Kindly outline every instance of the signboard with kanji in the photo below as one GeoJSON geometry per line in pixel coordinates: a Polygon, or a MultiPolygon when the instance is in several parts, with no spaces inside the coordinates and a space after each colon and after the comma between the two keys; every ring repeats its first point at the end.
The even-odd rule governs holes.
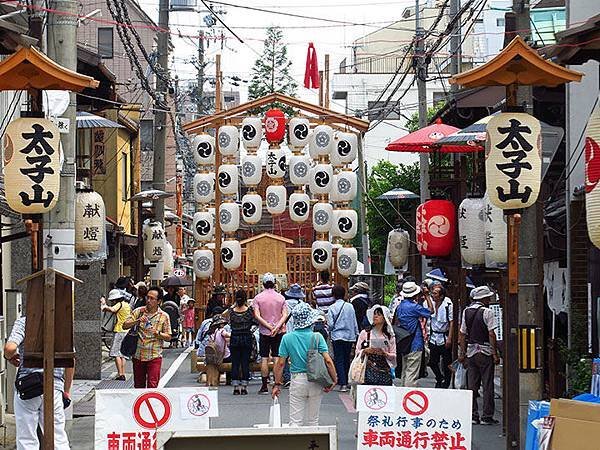
{"type": "Polygon", "coordinates": [[[358,429],[357,450],[397,449],[442,450],[470,450],[472,437],[471,411],[472,407],[472,392],[468,390],[429,389],[383,386],[358,386],[357,391],[358,429]]]}

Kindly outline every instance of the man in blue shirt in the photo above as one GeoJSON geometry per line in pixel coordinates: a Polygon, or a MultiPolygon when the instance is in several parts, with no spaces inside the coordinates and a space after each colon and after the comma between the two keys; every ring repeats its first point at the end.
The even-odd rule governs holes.
{"type": "Polygon", "coordinates": [[[419,376],[420,369],[424,344],[420,320],[429,318],[431,314],[430,310],[418,304],[415,300],[422,290],[415,282],[404,282],[402,289],[402,293],[403,299],[398,306],[395,313],[395,323],[411,334],[406,338],[411,340],[410,349],[408,353],[400,355],[400,350],[397,345],[397,355],[402,357],[402,370],[400,381],[402,386],[411,387],[416,386],[416,382],[419,376]]]}

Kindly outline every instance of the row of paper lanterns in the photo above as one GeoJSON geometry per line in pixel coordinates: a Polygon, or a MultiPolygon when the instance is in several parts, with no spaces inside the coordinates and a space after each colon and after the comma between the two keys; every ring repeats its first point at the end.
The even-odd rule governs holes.
{"type": "Polygon", "coordinates": [[[174,269],[174,264],[173,247],[167,239],[161,223],[156,221],[152,221],[145,225],[144,225],[142,234],[144,243],[144,257],[149,263],[153,264],[162,263],[164,274],[170,274],[174,269]]]}

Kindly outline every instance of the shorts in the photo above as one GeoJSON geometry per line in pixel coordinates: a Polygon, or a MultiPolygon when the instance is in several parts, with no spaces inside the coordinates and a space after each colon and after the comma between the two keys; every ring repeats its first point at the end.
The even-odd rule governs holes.
{"type": "Polygon", "coordinates": [[[127,332],[118,332],[114,333],[113,341],[109,354],[110,357],[121,357],[126,359],[130,359],[129,358],[121,354],[120,350],[122,341],[127,334],[127,332]]]}
{"type": "Polygon", "coordinates": [[[275,336],[273,336],[260,334],[259,343],[259,353],[262,358],[275,357],[279,357],[279,347],[282,339],[285,333],[281,333],[275,336]]]}
{"type": "Polygon", "coordinates": [[[195,332],[194,328],[190,327],[186,327],[185,330],[185,331],[189,333],[193,333],[195,332]]]}

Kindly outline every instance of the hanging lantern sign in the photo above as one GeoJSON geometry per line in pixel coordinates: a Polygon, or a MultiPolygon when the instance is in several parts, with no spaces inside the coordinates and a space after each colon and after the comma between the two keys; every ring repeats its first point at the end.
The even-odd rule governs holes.
{"type": "Polygon", "coordinates": [[[267,111],[265,115],[265,135],[266,139],[269,144],[278,144],[282,142],[285,136],[286,127],[285,124],[285,114],[280,110],[275,108],[267,111]]]}
{"type": "Polygon", "coordinates": [[[267,151],[266,156],[266,172],[269,177],[273,179],[280,179],[285,176],[286,166],[286,154],[284,150],[279,148],[272,148],[267,151]]]}
{"type": "Polygon", "coordinates": [[[351,240],[356,236],[358,228],[358,215],[355,210],[347,209],[334,210],[334,219],[332,229],[332,235],[347,240],[351,240]]]}
{"type": "Polygon", "coordinates": [[[338,249],[336,258],[337,272],[342,276],[347,278],[348,277],[355,274],[357,268],[358,260],[358,253],[356,249],[352,247],[343,247],[338,249]]]}
{"type": "Polygon", "coordinates": [[[341,164],[350,164],[357,158],[358,138],[355,133],[343,133],[341,132],[337,134],[331,154],[332,156],[332,163],[335,154],[335,160],[341,164]]]}
{"type": "Polygon", "coordinates": [[[193,181],[194,191],[194,198],[195,202],[202,204],[207,204],[215,200],[215,175],[214,171],[209,173],[199,173],[195,174],[193,181]]]}
{"type": "Polygon", "coordinates": [[[541,124],[535,117],[525,113],[502,113],[493,117],[487,124],[486,155],[486,182],[491,203],[502,209],[516,209],[527,208],[536,202],[540,190],[541,178],[541,124]]]}
{"type": "Polygon", "coordinates": [[[237,203],[226,202],[228,203],[222,203],[219,208],[219,220],[220,226],[222,231],[226,233],[231,233],[235,232],[239,229],[240,221],[240,209],[237,203]]]}
{"type": "Polygon", "coordinates": [[[174,265],[173,248],[169,241],[165,240],[163,263],[163,274],[171,274],[174,269],[174,265]]]}
{"type": "Polygon", "coordinates": [[[151,264],[159,261],[163,261],[163,256],[165,245],[165,234],[161,224],[158,222],[151,222],[145,226],[143,231],[144,247],[144,256],[151,264]]]}
{"type": "Polygon", "coordinates": [[[286,207],[287,193],[285,186],[272,185],[267,187],[266,192],[266,203],[267,209],[270,214],[275,215],[281,214],[285,211],[286,207]]]}
{"type": "Polygon", "coordinates": [[[221,247],[221,253],[220,257],[224,268],[228,270],[237,270],[241,265],[241,259],[242,251],[241,246],[239,241],[235,240],[223,240],[221,247]]]}
{"type": "Polygon", "coordinates": [[[226,125],[219,128],[218,135],[218,139],[219,149],[220,153],[224,156],[237,156],[239,152],[239,133],[238,129],[234,126],[230,125],[226,125]]]}
{"type": "Polygon", "coordinates": [[[224,164],[219,166],[218,175],[218,185],[220,190],[222,194],[229,195],[233,195],[238,193],[239,178],[238,167],[234,164],[224,164]]]}
{"type": "Polygon", "coordinates": [[[400,270],[407,266],[408,261],[410,241],[409,240],[409,234],[407,231],[400,229],[394,229],[388,233],[387,248],[387,254],[392,265],[395,269],[400,270]]]}
{"type": "Polygon", "coordinates": [[[585,194],[587,227],[590,240],[596,247],[600,248],[600,187],[597,186],[600,179],[600,106],[596,105],[591,115],[586,128],[585,151],[586,160],[585,171],[585,194]]]}
{"type": "Polygon", "coordinates": [[[288,140],[291,147],[295,149],[302,149],[309,143],[310,127],[310,121],[306,118],[296,118],[289,119],[288,128],[288,140]]]}
{"type": "Polygon", "coordinates": [[[76,193],[75,206],[75,250],[77,254],[93,253],[99,251],[102,246],[104,237],[105,215],[105,206],[101,195],[93,191],[79,191],[76,193]]]}
{"type": "Polygon", "coordinates": [[[332,244],[328,241],[323,241],[319,240],[314,242],[313,243],[311,249],[311,261],[314,268],[318,271],[329,270],[331,266],[332,258],[333,248],[332,244]]]}
{"type": "Polygon", "coordinates": [[[310,155],[313,159],[317,160],[319,156],[325,156],[330,155],[333,144],[333,129],[327,125],[319,125],[314,128],[313,132],[310,136],[309,145],[309,151],[310,155]]]}
{"type": "Polygon", "coordinates": [[[211,277],[213,273],[214,269],[214,255],[212,250],[208,249],[202,249],[194,251],[193,258],[194,274],[200,279],[207,279],[211,277]]]}
{"type": "Polygon", "coordinates": [[[242,159],[241,170],[243,183],[247,186],[256,186],[261,183],[262,175],[262,162],[260,156],[256,155],[247,155],[242,159]]]}
{"type": "Polygon", "coordinates": [[[333,167],[328,164],[318,164],[314,167],[310,169],[310,177],[309,182],[310,190],[312,194],[320,195],[327,194],[331,191],[333,178],[333,167]]]}
{"type": "Polygon", "coordinates": [[[308,219],[310,207],[310,200],[309,196],[305,193],[291,193],[289,200],[289,212],[291,220],[299,223],[304,222],[308,219]]]}
{"type": "Polygon", "coordinates": [[[480,266],[485,264],[485,245],[484,198],[467,198],[461,202],[458,209],[459,213],[458,217],[459,237],[460,250],[463,262],[466,266],[480,266]]]}
{"type": "Polygon", "coordinates": [[[422,255],[430,257],[440,257],[449,255],[453,249],[456,226],[456,218],[455,207],[451,201],[443,200],[430,200],[418,206],[416,213],[416,230],[417,248],[422,255]]]}
{"type": "Polygon", "coordinates": [[[262,122],[260,118],[256,117],[249,117],[242,120],[241,128],[241,132],[240,134],[242,143],[245,149],[250,150],[255,150],[259,148],[261,143],[262,135],[262,122]]]}
{"type": "Polygon", "coordinates": [[[351,171],[342,171],[334,176],[332,192],[332,201],[341,202],[351,202],[357,196],[357,177],[355,172],[351,171]]]}
{"type": "Polygon", "coordinates": [[[29,214],[40,214],[50,211],[57,204],[60,188],[60,131],[54,123],[42,118],[19,118],[9,123],[5,130],[4,153],[4,181],[5,197],[10,208],[18,213],[29,214]]]}
{"type": "Polygon", "coordinates": [[[197,241],[202,242],[209,242],[213,240],[215,231],[214,228],[214,216],[212,212],[206,211],[202,211],[194,213],[192,224],[192,229],[194,237],[197,241]]]}
{"type": "Polygon", "coordinates": [[[308,155],[292,155],[289,160],[289,171],[290,181],[295,185],[299,186],[308,185],[310,178],[310,159],[308,155]]]}
{"type": "Polygon", "coordinates": [[[487,193],[484,198],[484,220],[485,242],[485,266],[491,268],[505,267],[508,263],[507,242],[507,225],[504,219],[504,214],[502,210],[490,203],[487,193]]]}
{"type": "Polygon", "coordinates": [[[261,221],[262,215],[262,199],[260,195],[253,193],[249,194],[245,194],[242,198],[242,217],[245,223],[251,224],[255,224],[261,221]]]}
{"type": "Polygon", "coordinates": [[[192,141],[192,145],[191,143],[195,163],[199,166],[204,165],[213,165],[215,162],[215,139],[211,136],[207,134],[202,134],[196,136],[192,141]]]}
{"type": "Polygon", "coordinates": [[[326,233],[330,232],[332,227],[333,221],[334,211],[333,206],[329,203],[317,202],[313,207],[312,221],[314,230],[318,233],[326,233]]]}

